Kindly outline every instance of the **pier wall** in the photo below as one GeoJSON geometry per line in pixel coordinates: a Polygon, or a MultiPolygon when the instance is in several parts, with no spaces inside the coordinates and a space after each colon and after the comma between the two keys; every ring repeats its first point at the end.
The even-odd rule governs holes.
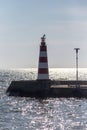
{"type": "Polygon", "coordinates": [[[79,86],[80,84],[80,88],[76,88],[77,82],[75,81],[62,81],[46,80],[42,81],[36,80],[32,80],[30,81],[12,81],[12,82],[8,88],[6,92],[6,94],[7,92],[9,96],[17,96],[32,97],[68,97],[66,98],[71,97],[86,97],[87,99],[87,81],[78,81],[79,86]],[[83,86],[82,88],[81,86],[82,84],[83,86]],[[73,88],[72,86],[73,84],[73,88]]]}

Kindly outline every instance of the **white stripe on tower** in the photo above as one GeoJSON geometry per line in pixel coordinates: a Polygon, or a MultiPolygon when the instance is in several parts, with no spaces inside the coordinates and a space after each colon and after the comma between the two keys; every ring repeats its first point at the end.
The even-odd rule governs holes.
{"type": "Polygon", "coordinates": [[[38,80],[48,80],[49,78],[48,64],[47,51],[47,47],[45,41],[45,35],[43,35],[43,37],[41,39],[40,52],[39,56],[39,60],[38,73],[38,80]]]}
{"type": "Polygon", "coordinates": [[[39,66],[39,68],[48,68],[48,65],[45,63],[40,63],[39,66]]]}
{"type": "Polygon", "coordinates": [[[47,52],[45,51],[41,51],[40,56],[41,57],[47,57],[47,52]]]}

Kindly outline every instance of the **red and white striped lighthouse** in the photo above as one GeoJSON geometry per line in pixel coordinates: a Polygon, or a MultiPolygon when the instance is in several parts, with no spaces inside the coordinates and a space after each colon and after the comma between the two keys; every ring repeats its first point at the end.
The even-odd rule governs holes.
{"type": "Polygon", "coordinates": [[[48,64],[47,52],[47,48],[45,40],[45,36],[44,34],[42,38],[41,36],[40,52],[39,55],[39,59],[38,72],[38,78],[36,79],[41,80],[48,80],[49,79],[49,75],[48,64]]]}

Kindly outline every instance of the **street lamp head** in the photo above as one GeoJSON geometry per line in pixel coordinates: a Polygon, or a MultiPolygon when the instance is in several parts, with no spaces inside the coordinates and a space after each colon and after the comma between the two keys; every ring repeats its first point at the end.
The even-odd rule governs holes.
{"type": "Polygon", "coordinates": [[[80,50],[80,48],[74,48],[74,50],[80,50]]]}
{"type": "Polygon", "coordinates": [[[75,49],[77,54],[79,49],[80,51],[80,48],[74,48],[74,51],[75,49]]]}

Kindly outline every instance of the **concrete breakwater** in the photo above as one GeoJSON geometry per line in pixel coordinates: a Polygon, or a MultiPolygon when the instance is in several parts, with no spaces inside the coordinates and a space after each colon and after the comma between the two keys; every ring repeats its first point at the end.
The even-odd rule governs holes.
{"type": "Polygon", "coordinates": [[[57,80],[59,81],[51,80],[46,80],[42,81],[38,80],[32,80],[28,81],[28,80],[26,81],[12,81],[12,82],[8,88],[6,92],[9,96],[14,96],[35,97],[40,98],[55,97],[53,98],[58,97],[67,97],[65,98],[74,97],[82,97],[87,98],[87,81],[78,81],[78,82],[74,80],[70,81],[63,81],[57,80]]]}

